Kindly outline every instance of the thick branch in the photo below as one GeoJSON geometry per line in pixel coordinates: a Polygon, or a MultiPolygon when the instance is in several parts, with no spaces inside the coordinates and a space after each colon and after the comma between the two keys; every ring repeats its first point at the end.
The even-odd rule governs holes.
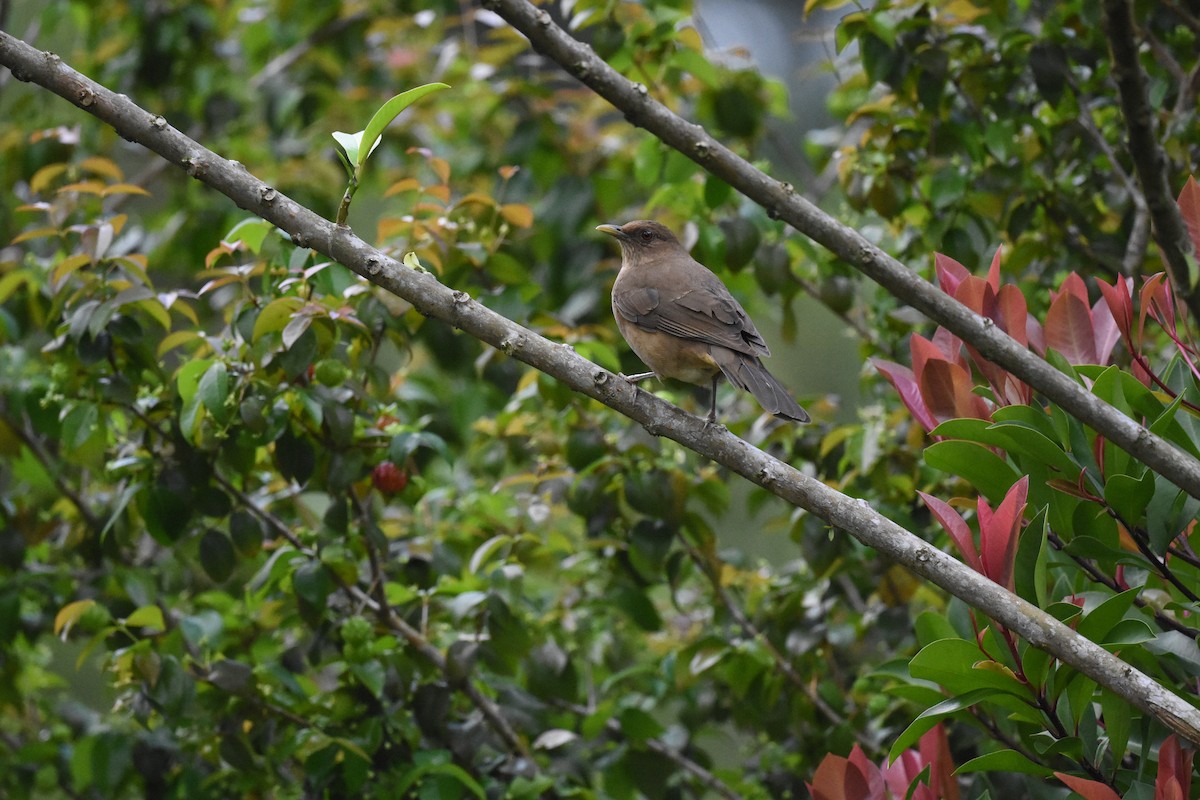
{"type": "MultiPolygon", "coordinates": [[[[875,511],[870,505],[850,498],[756,448],[726,430],[692,416],[577,355],[569,346],[552,342],[482,306],[466,293],[443,286],[433,275],[408,268],[359,239],[348,227],[332,224],[250,174],[245,167],[218,156],[180,133],[163,120],[64,65],[56,55],[42,52],[0,31],[0,65],[8,66],[20,79],[33,81],[101,119],[127,139],[141,143],[248,210],[286,231],[298,246],[314,248],[377,285],[407,300],[422,314],[450,324],[639,422],[654,435],[665,436],[719,463],[795,505],[810,512],[961,599],[1065,663],[1069,664],[1192,742],[1200,744],[1200,711],[1117,657],[875,511]]],[[[887,257],[866,244],[865,261],[876,265],[887,257]]],[[[363,602],[375,603],[363,593],[363,602]]]]}
{"type": "Polygon", "coordinates": [[[1166,156],[1155,135],[1154,120],[1147,96],[1145,76],[1138,62],[1138,46],[1134,36],[1134,24],[1130,3],[1126,0],[1104,0],[1104,24],[1113,60],[1113,70],[1128,135],[1128,146],[1153,224],[1154,237],[1162,253],[1176,291],[1186,304],[1194,319],[1200,319],[1200,276],[1193,275],[1189,265],[1189,258],[1195,264],[1192,245],[1180,213],[1168,184],[1166,156]]]}
{"type": "Polygon", "coordinates": [[[973,346],[988,360],[1000,365],[1195,498],[1200,498],[1200,462],[1107,404],[997,328],[991,321],[978,315],[926,281],[851,228],[838,221],[795,192],[791,185],[772,179],[720,143],[699,126],[686,121],[650,97],[646,87],[631,81],[612,69],[589,48],[555,25],[548,13],[523,0],[486,0],[485,4],[525,35],[536,49],[548,56],[624,113],[629,122],[642,127],[766,209],[769,215],[783,220],[973,346]]]}

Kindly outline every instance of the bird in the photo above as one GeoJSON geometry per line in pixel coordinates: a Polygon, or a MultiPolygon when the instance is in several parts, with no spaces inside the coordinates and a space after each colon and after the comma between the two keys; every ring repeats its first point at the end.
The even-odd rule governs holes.
{"type": "Polygon", "coordinates": [[[760,360],[771,352],[749,316],[716,274],[692,258],[668,227],[652,220],[636,220],[623,225],[601,224],[595,229],[615,238],[622,249],[622,263],[612,290],[612,309],[618,328],[630,347],[651,371],[624,377],[633,384],[650,377],[669,378],[711,388],[710,424],[717,421],[717,385],[722,375],[737,387],[751,393],[766,411],[782,419],[806,424],[811,418],[760,360]]]}

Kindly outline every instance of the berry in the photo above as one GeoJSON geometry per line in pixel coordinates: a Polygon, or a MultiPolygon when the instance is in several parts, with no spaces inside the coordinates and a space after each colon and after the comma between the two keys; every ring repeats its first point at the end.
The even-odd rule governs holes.
{"type": "Polygon", "coordinates": [[[377,465],[372,472],[372,481],[375,488],[382,493],[389,495],[398,493],[404,490],[410,480],[407,472],[390,461],[384,461],[377,465]]]}

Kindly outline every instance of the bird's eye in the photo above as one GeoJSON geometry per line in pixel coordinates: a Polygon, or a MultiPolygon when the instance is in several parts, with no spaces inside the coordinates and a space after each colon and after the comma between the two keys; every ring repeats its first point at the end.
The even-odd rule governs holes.
{"type": "Polygon", "coordinates": [[[643,241],[647,242],[651,241],[654,237],[653,230],[645,229],[640,232],[640,235],[643,241]]]}

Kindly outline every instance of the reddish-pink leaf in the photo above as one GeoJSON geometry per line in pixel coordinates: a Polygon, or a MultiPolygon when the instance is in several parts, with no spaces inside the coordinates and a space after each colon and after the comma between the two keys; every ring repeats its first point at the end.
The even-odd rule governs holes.
{"type": "Polygon", "coordinates": [[[948,361],[936,358],[924,360],[917,375],[917,380],[921,395],[927,407],[939,423],[962,416],[958,411],[956,379],[960,377],[961,369],[948,361]]]}
{"type": "Polygon", "coordinates": [[[1121,335],[1114,315],[1110,309],[1106,297],[1102,297],[1092,306],[1092,318],[1095,341],[1094,345],[1098,364],[1105,365],[1109,363],[1112,352],[1121,335]]]}
{"type": "Polygon", "coordinates": [[[1178,198],[1177,203],[1182,217],[1187,227],[1195,255],[1200,259],[1200,186],[1194,177],[1189,176],[1178,198]]]}
{"type": "Polygon", "coordinates": [[[1070,294],[1075,296],[1086,304],[1089,302],[1088,292],[1085,284],[1082,278],[1075,272],[1070,272],[1064,279],[1057,291],[1051,293],[1052,301],[1060,296],[1064,294],[1070,294]]]}
{"type": "Polygon", "coordinates": [[[990,419],[988,407],[981,397],[973,393],[974,384],[966,370],[951,362],[939,359],[927,359],[917,377],[917,383],[926,406],[939,423],[950,419],[965,418],[990,419]]]}
{"type": "Polygon", "coordinates": [[[954,259],[940,253],[935,253],[935,270],[938,277],[940,288],[947,294],[953,297],[960,282],[971,274],[965,267],[954,259]]]}
{"type": "Polygon", "coordinates": [[[919,424],[928,432],[933,430],[937,425],[937,421],[925,405],[915,378],[911,370],[901,365],[878,358],[872,358],[871,362],[875,367],[893,386],[897,391],[902,401],[919,424]]]}
{"type": "Polygon", "coordinates": [[[1022,345],[1027,345],[1028,341],[1027,324],[1028,313],[1026,300],[1017,286],[1010,284],[1006,284],[997,290],[996,301],[996,315],[994,319],[998,326],[1022,345]]]}
{"type": "Polygon", "coordinates": [[[965,563],[980,574],[984,574],[982,563],[971,532],[965,521],[949,504],[931,495],[918,491],[927,507],[954,542],[962,554],[965,563]]]}
{"type": "Polygon", "coordinates": [[[1056,771],[1054,775],[1072,790],[1080,795],[1086,800],[1120,800],[1120,796],[1107,785],[1098,781],[1083,778],[1056,771]]]}
{"type": "Polygon", "coordinates": [[[988,272],[987,282],[991,287],[994,292],[998,293],[1001,286],[1000,281],[1001,277],[1000,272],[1000,267],[1003,249],[1003,246],[999,246],[995,253],[988,272]]]}
{"type": "Polygon", "coordinates": [[[980,527],[980,542],[981,560],[984,574],[1002,586],[1012,589],[1013,571],[1021,520],[1028,496],[1028,476],[1023,476],[1010,489],[994,514],[981,497],[978,502],[978,515],[980,527]]]}
{"type": "Polygon", "coordinates": [[[1101,279],[1097,279],[1097,284],[1106,303],[1108,309],[1120,334],[1130,351],[1134,353],[1134,346],[1132,338],[1132,304],[1129,279],[1117,278],[1112,285],[1101,279]]]}
{"type": "Polygon", "coordinates": [[[1040,355],[1044,356],[1046,351],[1046,345],[1043,327],[1033,315],[1027,315],[1026,330],[1027,339],[1030,347],[1040,355]]]}
{"type": "Polygon", "coordinates": [[[845,758],[828,753],[818,767],[811,783],[806,785],[815,800],[871,800],[868,790],[867,782],[858,767],[845,758]]]}
{"type": "Polygon", "coordinates": [[[879,768],[869,760],[859,745],[855,744],[848,759],[853,766],[857,767],[867,782],[867,798],[884,798],[886,788],[883,775],[879,768]]]}
{"type": "Polygon", "coordinates": [[[944,726],[940,722],[923,735],[919,741],[919,749],[922,761],[931,766],[930,787],[932,795],[943,800],[958,800],[959,796],[958,784],[953,775],[955,767],[951,754],[944,726]]]}
{"type": "Polygon", "coordinates": [[[987,307],[990,305],[994,306],[995,293],[985,280],[969,274],[959,284],[954,293],[954,297],[961,303],[976,313],[988,317],[993,317],[992,308],[987,307]]]}
{"type": "Polygon", "coordinates": [[[1194,751],[1182,749],[1175,734],[1171,734],[1160,744],[1158,768],[1155,789],[1155,800],[1189,800],[1192,766],[1194,751]]]}
{"type": "Polygon", "coordinates": [[[966,360],[962,353],[963,340],[943,327],[939,327],[935,331],[931,341],[941,351],[945,358],[966,369],[968,365],[966,360]]]}
{"type": "Polygon", "coordinates": [[[1095,336],[1092,324],[1091,311],[1085,299],[1081,300],[1077,295],[1069,291],[1062,291],[1052,302],[1046,316],[1045,325],[1045,345],[1059,352],[1073,365],[1096,363],[1095,336]]]}
{"type": "MultiPolygon", "coordinates": [[[[909,788],[922,772],[924,766],[918,753],[911,749],[905,751],[890,765],[884,767],[884,777],[893,798],[903,798],[907,796],[909,788]]],[[[921,786],[913,794],[914,800],[921,797],[922,792],[928,792],[928,786],[921,786]]]]}
{"type": "Polygon", "coordinates": [[[910,350],[912,358],[912,370],[918,381],[928,360],[945,360],[949,357],[939,346],[919,334],[913,334],[910,338],[910,350]]]}
{"type": "Polygon", "coordinates": [[[1161,272],[1148,277],[1143,284],[1140,294],[1140,308],[1138,334],[1138,341],[1142,340],[1146,316],[1149,312],[1165,328],[1173,331],[1175,327],[1174,306],[1171,296],[1170,286],[1165,272],[1161,272]]]}

